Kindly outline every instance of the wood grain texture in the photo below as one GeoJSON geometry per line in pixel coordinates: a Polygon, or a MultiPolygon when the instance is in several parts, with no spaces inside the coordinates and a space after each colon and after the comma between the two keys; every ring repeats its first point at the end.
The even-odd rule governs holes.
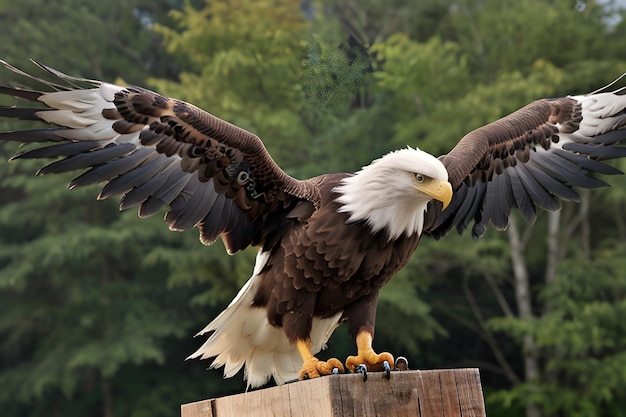
{"type": "Polygon", "coordinates": [[[251,417],[255,416],[306,417],[367,417],[374,416],[407,417],[485,417],[485,407],[478,369],[452,369],[448,370],[436,370],[393,372],[389,381],[382,374],[370,372],[365,383],[361,374],[348,374],[328,376],[240,394],[181,405],[181,417],[251,417]]]}

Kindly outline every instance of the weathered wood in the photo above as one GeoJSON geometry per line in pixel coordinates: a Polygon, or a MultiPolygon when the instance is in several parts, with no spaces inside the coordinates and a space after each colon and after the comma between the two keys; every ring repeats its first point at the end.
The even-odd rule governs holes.
{"type": "Polygon", "coordinates": [[[368,417],[373,416],[408,417],[485,417],[484,402],[478,369],[452,369],[450,370],[434,370],[393,372],[389,381],[381,373],[369,373],[366,383],[361,374],[351,374],[333,375],[235,395],[181,405],[181,417],[249,417],[256,416],[307,417],[368,417]]]}

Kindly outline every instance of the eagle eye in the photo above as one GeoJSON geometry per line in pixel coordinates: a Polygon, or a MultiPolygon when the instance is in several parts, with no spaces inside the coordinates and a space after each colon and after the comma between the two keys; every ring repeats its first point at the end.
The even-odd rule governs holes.
{"type": "Polygon", "coordinates": [[[424,182],[424,181],[426,177],[424,175],[420,174],[416,174],[415,177],[417,182],[420,183],[424,182]]]}

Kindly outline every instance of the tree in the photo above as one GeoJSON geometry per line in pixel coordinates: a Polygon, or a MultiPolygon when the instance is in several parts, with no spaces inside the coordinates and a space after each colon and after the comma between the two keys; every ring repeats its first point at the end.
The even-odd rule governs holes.
{"type": "Polygon", "coordinates": [[[166,20],[166,11],[182,2],[178,0],[167,0],[152,2],[137,0],[126,1],[114,0],[103,2],[99,1],[61,0],[52,5],[38,0],[26,0],[18,3],[7,1],[0,2],[0,23],[5,29],[0,36],[0,52],[3,59],[12,62],[25,62],[29,59],[34,59],[55,68],[72,70],[72,75],[112,79],[122,74],[128,82],[137,82],[146,78],[146,74],[172,76],[176,71],[164,59],[164,51],[159,46],[160,39],[149,29],[158,22],[166,20]]]}

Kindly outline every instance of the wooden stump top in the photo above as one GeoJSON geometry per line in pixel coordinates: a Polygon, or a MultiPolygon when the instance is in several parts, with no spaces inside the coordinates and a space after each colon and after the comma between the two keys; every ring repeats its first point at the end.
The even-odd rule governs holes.
{"type": "Polygon", "coordinates": [[[362,374],[350,374],[332,375],[260,390],[181,405],[181,417],[249,417],[253,416],[308,417],[353,417],[387,416],[396,417],[404,416],[419,417],[485,417],[484,401],[478,369],[449,369],[451,370],[394,371],[388,381],[380,372],[368,373],[368,379],[364,383],[362,374]]]}

